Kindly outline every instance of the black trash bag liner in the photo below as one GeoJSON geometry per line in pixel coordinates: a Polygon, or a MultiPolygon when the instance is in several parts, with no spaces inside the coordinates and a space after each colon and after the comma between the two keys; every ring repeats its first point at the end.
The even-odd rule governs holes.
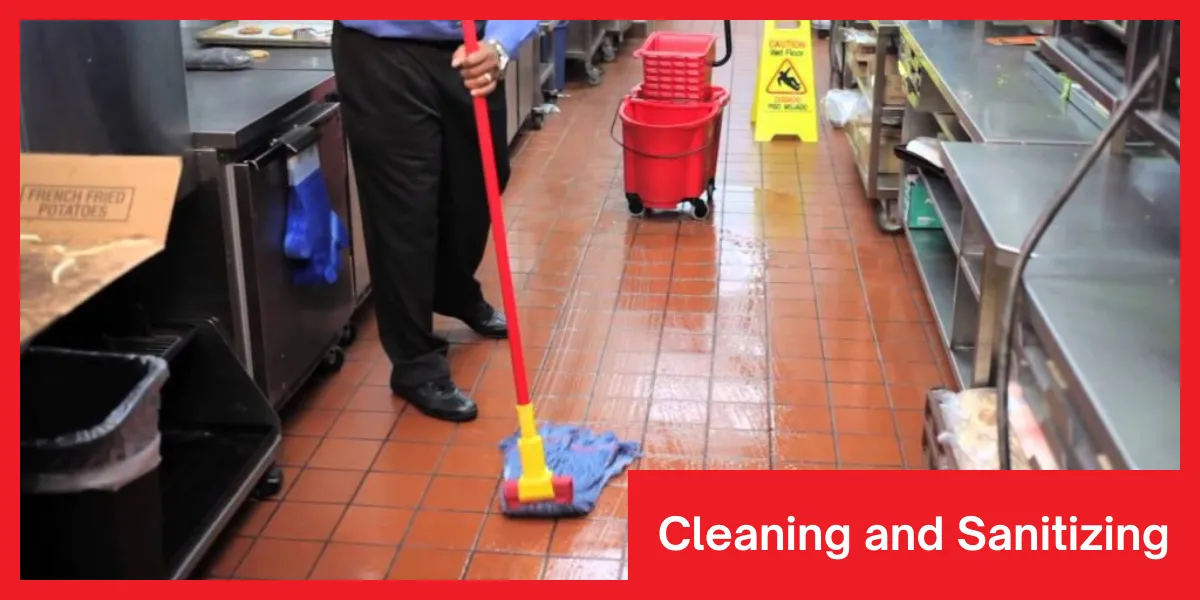
{"type": "Polygon", "coordinates": [[[158,467],[161,461],[159,419],[161,389],[168,376],[168,365],[163,359],[151,356],[41,348],[34,348],[21,355],[21,399],[20,431],[21,492],[41,494],[75,493],[92,490],[116,491],[158,467]]]}

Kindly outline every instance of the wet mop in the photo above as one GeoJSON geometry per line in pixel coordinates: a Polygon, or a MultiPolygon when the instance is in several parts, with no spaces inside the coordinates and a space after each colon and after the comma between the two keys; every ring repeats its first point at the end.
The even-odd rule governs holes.
{"type": "MultiPolygon", "coordinates": [[[[474,99],[476,123],[498,264],[504,311],[507,315],[513,372],[517,398],[518,432],[501,443],[500,448],[504,456],[503,485],[501,497],[502,512],[509,516],[552,517],[585,515],[593,510],[605,485],[627,467],[639,453],[638,444],[619,441],[613,432],[597,434],[581,427],[547,424],[537,427],[531,402],[506,236],[506,230],[487,105],[483,96],[474,99]]],[[[474,53],[478,47],[474,21],[464,20],[462,25],[467,53],[474,53]]]]}

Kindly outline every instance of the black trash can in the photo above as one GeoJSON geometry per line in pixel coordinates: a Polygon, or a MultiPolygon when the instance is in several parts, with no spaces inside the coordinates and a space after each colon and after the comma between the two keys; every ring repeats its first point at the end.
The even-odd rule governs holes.
{"type": "Polygon", "coordinates": [[[165,360],[149,356],[34,348],[22,354],[20,371],[21,499],[21,579],[162,579],[165,573],[162,537],[162,504],[158,478],[161,437],[159,427],[160,392],[169,372],[165,360]]]}

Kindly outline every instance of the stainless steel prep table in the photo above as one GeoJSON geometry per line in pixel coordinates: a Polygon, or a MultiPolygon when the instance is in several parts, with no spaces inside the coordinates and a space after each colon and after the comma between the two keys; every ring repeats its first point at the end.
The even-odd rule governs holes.
{"type": "MultiPolygon", "coordinates": [[[[1112,156],[1101,157],[1046,233],[1024,278],[1028,300],[1022,312],[1030,330],[1016,350],[1023,358],[1015,364],[1052,363],[1042,385],[1053,389],[1025,392],[1036,414],[1053,415],[1053,422],[1042,427],[1063,446],[1082,446],[1091,458],[1061,459],[1066,468],[1178,468],[1180,165],[1171,158],[1112,156]]],[[[977,284],[998,302],[1017,250],[1045,204],[1064,183],[1080,159],[1082,148],[1071,146],[1029,146],[947,143],[942,149],[953,186],[963,200],[964,244],[983,247],[982,280],[977,284]]],[[[997,306],[980,313],[977,369],[989,367],[993,357],[997,306]]]]}
{"type": "Polygon", "coordinates": [[[1024,275],[1025,306],[1022,317],[1030,329],[1024,345],[1014,349],[1017,379],[1022,368],[1038,368],[1034,365],[1021,365],[1020,358],[1053,366],[1046,381],[1022,387],[1024,399],[1054,439],[1057,467],[1079,469],[1180,469],[1180,297],[1178,261],[1145,271],[1113,270],[1098,264],[1096,272],[1081,271],[1078,263],[1036,259],[1024,275]]]}
{"type": "MultiPolygon", "coordinates": [[[[910,21],[901,21],[901,35],[913,60],[942,94],[972,141],[984,143],[1053,144],[1075,143],[1084,145],[1094,139],[1100,130],[1087,116],[1072,104],[1063,102],[1056,89],[1047,84],[1025,60],[1029,47],[989,45],[985,40],[989,37],[1015,34],[1015,28],[989,24],[985,21],[910,21]]],[[[910,57],[902,54],[901,61],[906,63],[910,57]]]]}
{"type": "Polygon", "coordinates": [[[186,78],[190,120],[195,147],[226,151],[234,151],[267,138],[290,116],[311,103],[314,90],[327,89],[329,94],[334,92],[332,72],[315,71],[252,70],[216,72],[188,72],[186,78]]]}
{"type": "MultiPolygon", "coordinates": [[[[1076,106],[1063,101],[1055,87],[1034,67],[1028,47],[993,46],[986,42],[986,37],[1027,33],[1026,29],[978,21],[901,21],[900,66],[908,98],[904,111],[902,139],[906,142],[918,137],[938,137],[990,145],[1014,145],[1033,149],[1038,146],[1066,146],[1080,150],[1100,132],[1096,124],[1076,106]]],[[[943,224],[940,230],[908,229],[906,233],[959,386],[970,387],[990,385],[993,318],[998,300],[997,284],[1004,276],[994,267],[985,278],[985,250],[973,221],[964,218],[964,202],[945,178],[909,167],[923,182],[943,224]]],[[[1002,190],[1028,181],[1023,174],[995,184],[1002,190]]],[[[1048,191],[1037,189],[1043,198],[1048,191]]]]}
{"type": "Polygon", "coordinates": [[[328,181],[331,205],[345,219],[348,213],[346,156],[332,72],[299,70],[247,70],[229,72],[188,72],[187,79],[189,106],[198,166],[203,180],[201,198],[181,203],[176,219],[186,222],[216,221],[227,234],[224,239],[206,239],[185,233],[176,255],[182,269],[218,259],[230,266],[225,277],[192,277],[187,285],[203,311],[216,315],[225,326],[242,361],[274,406],[285,403],[320,365],[337,369],[344,357],[335,344],[346,339],[355,302],[347,252],[342,277],[330,285],[299,287],[292,284],[289,264],[282,250],[288,202],[288,158],[316,145],[328,181]]]}
{"type": "MultiPolygon", "coordinates": [[[[1179,256],[1179,163],[1167,158],[1103,156],[1075,193],[1079,200],[1066,205],[1039,245],[1038,255],[1074,256],[1114,261],[1133,266],[1179,256]]],[[[966,220],[978,222],[985,244],[1004,254],[1015,255],[1041,209],[1055,190],[1059,190],[1082,156],[1083,148],[1056,146],[1022,148],[964,143],[943,143],[943,153],[952,182],[964,202],[966,220]]]]}

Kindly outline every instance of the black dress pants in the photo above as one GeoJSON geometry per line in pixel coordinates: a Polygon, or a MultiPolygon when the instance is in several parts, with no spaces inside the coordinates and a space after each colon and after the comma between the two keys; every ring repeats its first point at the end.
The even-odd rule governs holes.
{"type": "MultiPolygon", "coordinates": [[[[333,37],[333,59],[342,106],[344,127],[355,171],[381,343],[393,366],[392,387],[409,388],[448,378],[447,342],[433,332],[433,313],[459,318],[472,318],[485,300],[475,274],[484,256],[490,223],[472,99],[450,58],[460,42],[432,42],[378,38],[336,24],[333,37]]],[[[504,82],[488,98],[492,139],[503,188],[509,177],[504,82]]]]}

